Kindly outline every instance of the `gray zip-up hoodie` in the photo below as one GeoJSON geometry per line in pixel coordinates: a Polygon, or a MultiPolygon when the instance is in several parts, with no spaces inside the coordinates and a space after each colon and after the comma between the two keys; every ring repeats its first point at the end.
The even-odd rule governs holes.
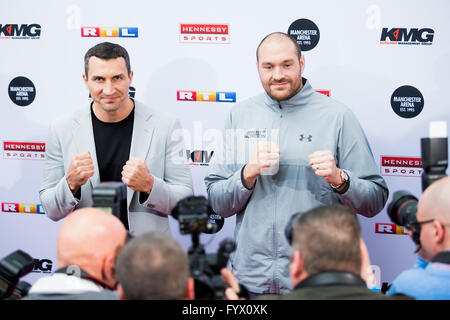
{"type": "Polygon", "coordinates": [[[292,289],[289,273],[290,246],[285,238],[284,231],[289,218],[295,213],[305,211],[317,206],[330,204],[339,202],[349,206],[361,215],[372,217],[382,210],[388,198],[388,190],[385,181],[379,174],[369,145],[361,126],[352,112],[344,105],[314,90],[306,79],[303,79],[304,85],[300,92],[288,100],[279,102],[269,97],[265,92],[240,103],[231,110],[226,122],[222,140],[215,151],[205,181],[211,205],[214,211],[224,217],[229,217],[237,213],[234,237],[238,247],[231,257],[233,272],[239,281],[253,293],[286,293],[292,289]],[[280,148],[279,166],[274,172],[259,176],[253,189],[249,190],[242,184],[241,173],[244,166],[251,158],[255,144],[261,140],[268,140],[277,143],[280,148]],[[338,194],[322,177],[316,176],[308,161],[308,155],[318,150],[332,150],[337,166],[346,172],[350,179],[350,186],[344,194],[338,194]]]}

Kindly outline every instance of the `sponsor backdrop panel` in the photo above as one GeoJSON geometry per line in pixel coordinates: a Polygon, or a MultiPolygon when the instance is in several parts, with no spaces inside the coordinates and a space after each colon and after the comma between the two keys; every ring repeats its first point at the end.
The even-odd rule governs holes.
{"type": "MultiPolygon", "coordinates": [[[[425,4],[421,1],[317,1],[313,3],[293,1],[247,3],[233,0],[226,3],[206,1],[175,1],[154,5],[137,1],[128,1],[125,5],[118,1],[19,1],[0,3],[0,46],[3,58],[0,62],[0,178],[0,258],[19,248],[27,252],[37,260],[35,271],[24,279],[30,282],[56,269],[56,238],[61,222],[53,222],[46,217],[40,206],[38,193],[41,179],[49,124],[55,118],[89,103],[89,94],[82,80],[84,65],[83,57],[87,49],[103,40],[121,44],[129,51],[134,75],[130,96],[176,115],[181,121],[186,142],[185,157],[189,161],[196,195],[206,195],[203,179],[207,172],[210,159],[214,156],[214,139],[220,131],[229,110],[237,103],[262,91],[255,65],[256,46],[265,35],[273,31],[285,31],[295,37],[303,49],[306,60],[305,76],[317,90],[348,105],[358,118],[367,135],[375,158],[390,190],[390,200],[395,190],[407,190],[419,197],[421,193],[421,167],[420,138],[428,136],[430,121],[449,121],[450,115],[445,89],[450,86],[450,44],[448,40],[450,25],[444,13],[449,11],[450,4],[443,0],[425,4]]],[[[414,246],[403,228],[393,225],[385,210],[373,218],[360,218],[364,236],[370,251],[379,287],[384,282],[391,282],[400,271],[413,265],[415,261],[414,246]]],[[[207,252],[215,252],[222,239],[232,236],[235,218],[229,218],[220,232],[214,235],[202,235],[201,240],[207,252]]],[[[177,221],[170,219],[173,235],[187,251],[190,244],[190,236],[180,236],[177,221]]],[[[299,139],[309,137],[299,127],[299,139]]]]}

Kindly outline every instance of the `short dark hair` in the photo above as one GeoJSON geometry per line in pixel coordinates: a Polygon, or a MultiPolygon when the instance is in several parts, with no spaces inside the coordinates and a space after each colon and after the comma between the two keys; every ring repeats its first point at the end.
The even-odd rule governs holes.
{"type": "Polygon", "coordinates": [[[128,74],[129,76],[131,71],[130,59],[128,53],[125,48],[117,44],[112,43],[108,42],[104,42],[98,44],[91,48],[86,52],[84,60],[85,68],[85,75],[88,76],[88,64],[90,57],[94,56],[98,58],[107,60],[116,58],[123,57],[125,61],[128,74]]]}
{"type": "Polygon", "coordinates": [[[297,216],[293,222],[293,249],[300,251],[304,264],[305,270],[311,275],[326,271],[343,271],[352,272],[359,275],[361,270],[360,233],[360,225],[355,213],[351,208],[340,204],[333,204],[335,205],[322,206],[315,208],[297,216]]]}
{"type": "Polygon", "coordinates": [[[172,237],[160,232],[153,232],[141,235],[131,240],[124,248],[121,252],[117,260],[116,271],[117,278],[122,287],[125,298],[129,300],[168,300],[183,299],[187,288],[189,273],[189,264],[187,256],[179,244],[172,237]]]}
{"type": "Polygon", "coordinates": [[[259,60],[259,51],[260,47],[267,39],[275,37],[280,38],[284,38],[289,40],[290,41],[291,41],[295,48],[298,56],[299,61],[301,57],[301,49],[296,40],[291,36],[285,33],[281,32],[274,32],[265,36],[261,41],[258,46],[256,52],[256,57],[258,62],[259,60]]]}

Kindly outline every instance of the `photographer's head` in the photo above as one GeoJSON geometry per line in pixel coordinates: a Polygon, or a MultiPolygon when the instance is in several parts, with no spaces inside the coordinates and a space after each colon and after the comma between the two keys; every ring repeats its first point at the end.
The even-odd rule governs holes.
{"type": "Polygon", "coordinates": [[[84,208],[75,211],[66,218],[60,230],[57,241],[57,255],[59,268],[75,265],[79,267],[95,279],[111,287],[115,287],[117,283],[115,271],[115,262],[120,251],[126,243],[127,232],[120,220],[114,216],[99,209],[93,208],[84,208]]]}
{"type": "Polygon", "coordinates": [[[331,205],[318,207],[297,216],[293,221],[293,236],[292,245],[293,251],[291,260],[290,271],[291,279],[294,287],[300,282],[309,276],[323,272],[330,271],[343,271],[361,275],[362,262],[368,261],[368,252],[360,236],[360,226],[355,213],[348,207],[341,205],[331,205]]]}
{"type": "Polygon", "coordinates": [[[417,217],[417,222],[410,227],[420,234],[420,242],[422,247],[419,253],[426,261],[430,261],[441,251],[450,249],[450,235],[449,231],[450,225],[450,177],[444,177],[431,184],[424,192],[418,202],[417,217]]]}
{"type": "Polygon", "coordinates": [[[117,262],[117,275],[119,283],[119,294],[121,299],[134,300],[157,300],[194,299],[194,283],[193,279],[189,277],[189,264],[187,256],[179,244],[169,236],[165,234],[157,232],[152,232],[137,237],[130,241],[123,250],[120,255],[117,262]]]}

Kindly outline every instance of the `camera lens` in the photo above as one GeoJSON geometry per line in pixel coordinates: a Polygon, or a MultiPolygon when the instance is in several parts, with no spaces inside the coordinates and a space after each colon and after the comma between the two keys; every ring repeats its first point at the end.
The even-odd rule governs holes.
{"type": "Polygon", "coordinates": [[[387,210],[389,216],[392,221],[398,225],[402,226],[406,226],[416,221],[418,199],[407,191],[398,191],[393,194],[393,199],[389,205],[387,210]]]}

